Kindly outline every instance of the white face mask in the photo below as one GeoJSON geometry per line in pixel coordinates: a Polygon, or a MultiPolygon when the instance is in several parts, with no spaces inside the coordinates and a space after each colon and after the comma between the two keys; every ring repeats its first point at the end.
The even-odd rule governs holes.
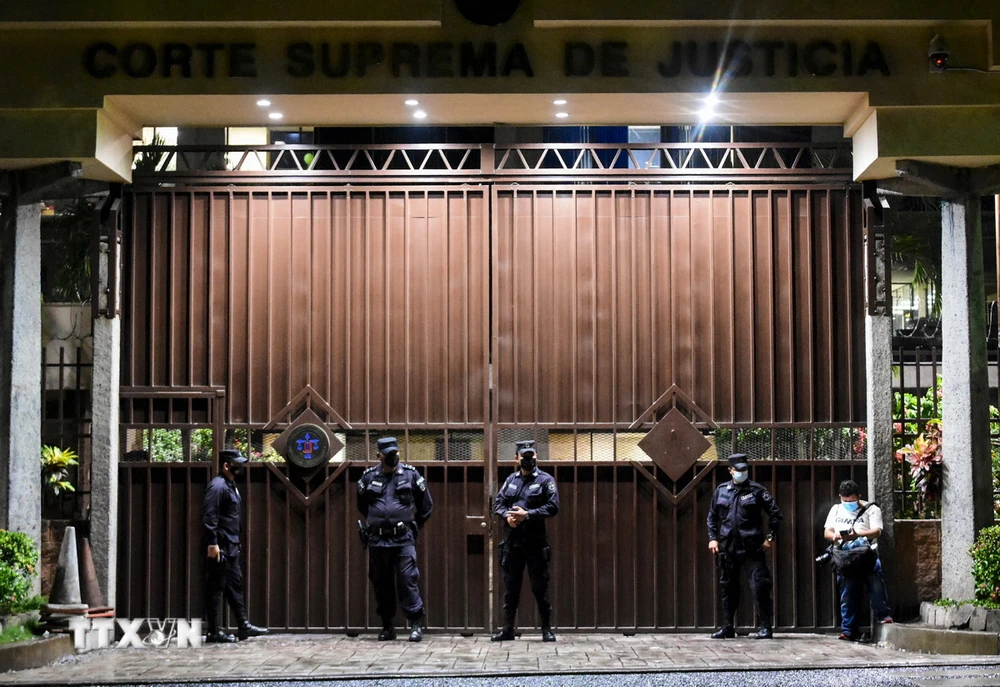
{"type": "Polygon", "coordinates": [[[732,474],[733,480],[735,483],[740,484],[746,481],[748,477],[748,471],[734,471],[732,474]]]}

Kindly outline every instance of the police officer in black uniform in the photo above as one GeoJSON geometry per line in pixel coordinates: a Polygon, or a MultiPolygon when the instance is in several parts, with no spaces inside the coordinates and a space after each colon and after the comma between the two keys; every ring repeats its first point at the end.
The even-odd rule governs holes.
{"type": "Polygon", "coordinates": [[[388,437],[377,440],[382,463],[366,469],[358,483],[358,508],[367,521],[366,533],[369,552],[369,576],[374,588],[378,614],[382,618],[383,628],[378,637],[379,641],[395,640],[396,636],[394,624],[397,589],[400,604],[411,625],[409,641],[418,642],[423,638],[424,608],[418,587],[419,579],[415,546],[417,534],[431,515],[433,503],[425,481],[415,468],[399,461],[399,450],[396,438],[388,437]]]}
{"type": "Polygon", "coordinates": [[[241,522],[241,497],[235,481],[242,474],[248,459],[235,449],[225,449],[219,452],[220,473],[210,481],[205,494],[202,513],[204,542],[207,547],[206,576],[206,609],[208,630],[205,641],[216,643],[230,643],[238,640],[221,629],[222,603],[223,594],[238,619],[238,636],[240,640],[267,634],[269,630],[254,626],[249,622],[244,601],[240,538],[241,522]]]}
{"type": "Polygon", "coordinates": [[[557,515],[559,508],[559,497],[554,477],[538,469],[534,441],[516,442],[519,469],[506,479],[496,498],[495,512],[503,521],[503,540],[500,546],[501,563],[505,587],[504,604],[504,626],[492,636],[491,641],[515,640],[515,622],[525,567],[527,567],[533,593],[537,601],[542,628],[543,642],[555,642],[556,638],[551,628],[551,606],[549,598],[549,573],[550,549],[546,536],[545,519],[557,515]]]}
{"type": "Polygon", "coordinates": [[[750,568],[750,584],[755,600],[760,626],[757,633],[750,636],[754,639],[769,639],[773,637],[772,626],[773,605],[772,600],[772,578],[766,562],[766,551],[771,548],[783,515],[766,487],[748,479],[749,465],[745,454],[732,454],[729,459],[732,480],[720,485],[715,491],[707,520],[710,549],[716,557],[724,621],[722,627],[711,636],[716,639],[735,638],[734,617],[739,601],[741,567],[747,563],[750,568]],[[762,516],[766,512],[768,516],[768,533],[764,531],[762,516]]]}

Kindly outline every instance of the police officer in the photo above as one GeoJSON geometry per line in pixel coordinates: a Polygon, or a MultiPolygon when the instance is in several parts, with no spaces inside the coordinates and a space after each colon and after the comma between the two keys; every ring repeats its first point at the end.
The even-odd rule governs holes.
{"type": "Polygon", "coordinates": [[[219,452],[220,473],[210,481],[205,494],[202,513],[204,541],[207,548],[206,575],[207,629],[206,642],[227,643],[238,641],[232,635],[221,630],[222,602],[223,594],[238,619],[238,636],[240,640],[267,634],[269,630],[254,626],[249,622],[244,601],[240,538],[241,522],[241,497],[235,481],[243,472],[248,459],[235,449],[225,449],[219,452]]]}
{"type": "Polygon", "coordinates": [[[750,568],[750,584],[755,600],[760,626],[758,632],[750,637],[756,639],[772,639],[772,578],[766,562],[765,552],[771,548],[783,516],[770,493],[761,485],[748,479],[749,467],[746,454],[732,454],[729,459],[732,480],[720,485],[715,491],[707,519],[709,542],[709,548],[716,557],[724,619],[722,627],[711,636],[716,639],[735,638],[734,617],[739,601],[741,568],[746,563],[750,568]],[[768,531],[765,535],[762,518],[764,511],[768,516],[768,531]]]}
{"type": "Polygon", "coordinates": [[[418,587],[419,579],[415,546],[417,534],[431,515],[433,503],[425,481],[414,467],[400,462],[397,440],[392,437],[378,439],[377,445],[381,456],[381,464],[366,469],[358,483],[358,508],[366,519],[369,556],[369,577],[373,585],[378,612],[384,626],[378,637],[380,642],[396,639],[394,623],[397,589],[400,603],[410,623],[409,642],[420,642],[423,636],[424,608],[418,587]]]}
{"type": "Polygon", "coordinates": [[[504,603],[504,626],[492,636],[491,641],[515,640],[515,620],[521,592],[524,570],[527,567],[533,593],[537,601],[542,628],[543,642],[555,642],[556,638],[551,628],[551,605],[549,599],[549,571],[550,549],[546,536],[545,519],[557,515],[559,508],[559,497],[554,477],[538,469],[534,441],[516,442],[518,469],[506,479],[496,498],[495,512],[503,521],[503,540],[499,547],[505,588],[504,603]]]}

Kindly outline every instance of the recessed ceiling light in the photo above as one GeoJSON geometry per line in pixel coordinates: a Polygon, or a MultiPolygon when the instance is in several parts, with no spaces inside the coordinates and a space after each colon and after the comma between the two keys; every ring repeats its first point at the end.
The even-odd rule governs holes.
{"type": "Polygon", "coordinates": [[[567,100],[563,99],[557,99],[553,101],[553,104],[559,106],[567,104],[567,100]]]}
{"type": "Polygon", "coordinates": [[[710,105],[706,105],[703,109],[698,112],[700,122],[708,122],[715,118],[716,114],[714,108],[710,105]]]}
{"type": "Polygon", "coordinates": [[[554,115],[558,118],[562,119],[566,118],[570,115],[569,114],[565,112],[559,112],[554,115]]]}
{"type": "Polygon", "coordinates": [[[423,119],[427,117],[427,113],[422,110],[418,110],[413,113],[413,117],[417,119],[423,119]]]}
{"type": "Polygon", "coordinates": [[[279,112],[272,112],[268,114],[269,118],[274,120],[278,120],[283,118],[283,114],[279,112]]]}
{"type": "Polygon", "coordinates": [[[706,97],[704,101],[705,105],[710,108],[714,107],[719,101],[718,95],[714,92],[710,92],[706,97]]]}
{"type": "Polygon", "coordinates": [[[405,105],[410,106],[417,106],[419,103],[419,101],[414,99],[408,99],[405,101],[405,105]]]}
{"type": "Polygon", "coordinates": [[[271,101],[266,99],[261,99],[256,102],[257,106],[264,107],[268,107],[271,105],[271,101]]]}

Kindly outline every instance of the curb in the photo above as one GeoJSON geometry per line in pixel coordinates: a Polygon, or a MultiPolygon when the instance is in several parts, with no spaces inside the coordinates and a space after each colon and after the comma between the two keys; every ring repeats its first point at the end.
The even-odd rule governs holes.
{"type": "Polygon", "coordinates": [[[878,626],[878,642],[893,648],[935,654],[993,656],[1000,655],[1000,633],[954,630],[924,625],[889,624],[878,626]]]}
{"type": "Polygon", "coordinates": [[[58,635],[50,637],[0,645],[0,672],[37,668],[45,666],[65,656],[76,654],[70,635],[58,635]]]}

